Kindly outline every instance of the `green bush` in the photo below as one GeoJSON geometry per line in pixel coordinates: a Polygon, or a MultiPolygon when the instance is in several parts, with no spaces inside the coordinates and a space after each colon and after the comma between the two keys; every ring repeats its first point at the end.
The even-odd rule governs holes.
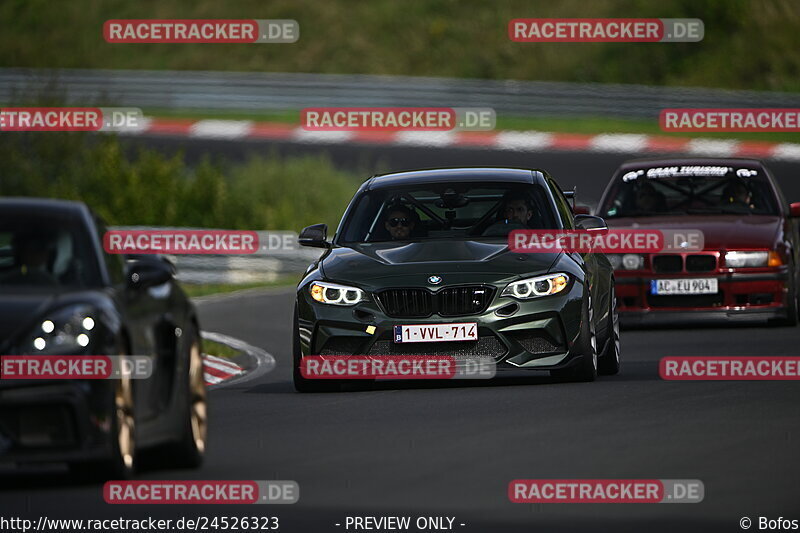
{"type": "Polygon", "coordinates": [[[280,158],[275,154],[251,159],[243,164],[212,164],[207,159],[195,167],[187,166],[181,154],[166,156],[152,149],[140,149],[132,155],[126,153],[118,139],[113,136],[51,133],[29,134],[6,133],[0,136],[0,159],[3,163],[3,177],[0,181],[0,195],[49,197],[84,201],[112,225],[151,225],[266,230],[298,230],[307,225],[322,222],[335,226],[359,182],[351,176],[335,169],[327,158],[319,156],[280,158]]]}

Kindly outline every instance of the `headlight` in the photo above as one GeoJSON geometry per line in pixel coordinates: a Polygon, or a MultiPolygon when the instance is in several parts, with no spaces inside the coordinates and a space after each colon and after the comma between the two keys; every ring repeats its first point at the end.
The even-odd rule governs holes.
{"type": "Polygon", "coordinates": [[[626,254],[622,256],[622,264],[625,269],[630,270],[638,270],[642,268],[644,264],[644,256],[637,254],[626,254]]]}
{"type": "Polygon", "coordinates": [[[326,282],[313,282],[309,289],[312,298],[317,302],[335,305],[350,306],[365,300],[366,296],[363,290],[355,287],[326,282]]]}
{"type": "Polygon", "coordinates": [[[644,256],[639,254],[606,254],[614,270],[626,269],[627,270],[638,270],[644,267],[644,256]]]}
{"type": "Polygon", "coordinates": [[[614,270],[619,270],[622,266],[622,256],[619,254],[605,254],[614,270]]]}
{"type": "Polygon", "coordinates": [[[568,286],[569,278],[567,274],[557,273],[512,282],[503,289],[501,296],[506,296],[519,299],[530,299],[555,294],[563,291],[568,286]]]}
{"type": "Polygon", "coordinates": [[[725,262],[728,267],[733,268],[751,268],[771,266],[781,266],[783,262],[779,254],[773,251],[730,251],[725,253],[725,262]]]}
{"type": "Polygon", "coordinates": [[[45,316],[28,336],[20,347],[23,353],[30,354],[55,355],[67,355],[79,353],[83,353],[90,344],[96,325],[95,318],[96,314],[89,306],[79,305],[59,309],[45,316]]]}

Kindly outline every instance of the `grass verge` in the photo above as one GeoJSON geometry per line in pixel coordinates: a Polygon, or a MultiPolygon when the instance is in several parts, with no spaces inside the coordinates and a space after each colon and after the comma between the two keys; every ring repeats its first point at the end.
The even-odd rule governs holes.
{"type": "Polygon", "coordinates": [[[203,339],[202,344],[204,354],[205,354],[228,359],[232,359],[241,353],[240,351],[221,343],[207,339],[203,339]]]}
{"type": "Polygon", "coordinates": [[[291,287],[297,284],[299,278],[299,274],[281,276],[275,281],[238,284],[192,284],[182,283],[181,285],[188,296],[193,298],[217,294],[221,294],[230,293],[242,290],[261,288],[291,287]]]}
{"type": "Polygon", "coordinates": [[[275,287],[291,287],[298,284],[299,274],[295,275],[279,276],[277,280],[252,283],[180,283],[189,298],[196,298],[202,296],[208,296],[214,294],[223,294],[250,289],[265,289],[275,287]]]}

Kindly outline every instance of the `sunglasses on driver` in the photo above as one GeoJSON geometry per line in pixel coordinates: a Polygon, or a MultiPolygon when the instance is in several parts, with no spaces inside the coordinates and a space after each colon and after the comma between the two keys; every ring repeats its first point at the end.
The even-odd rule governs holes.
{"type": "Polygon", "coordinates": [[[396,227],[399,225],[403,227],[408,227],[410,224],[410,220],[407,218],[392,218],[388,220],[388,223],[390,227],[396,227]]]}

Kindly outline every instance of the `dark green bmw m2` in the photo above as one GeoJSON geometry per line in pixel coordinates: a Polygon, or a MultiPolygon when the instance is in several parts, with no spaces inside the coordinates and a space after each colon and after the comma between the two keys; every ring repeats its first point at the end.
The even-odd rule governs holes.
{"type": "Polygon", "coordinates": [[[329,389],[332,381],[310,379],[300,371],[305,357],[356,356],[372,358],[413,355],[493,358],[497,376],[543,371],[567,380],[593,381],[598,374],[617,374],[620,363],[620,345],[612,266],[603,254],[560,251],[517,253],[508,247],[511,230],[607,230],[603,219],[574,214],[566,195],[545,171],[505,168],[448,168],[386,174],[370,178],[358,189],[330,242],[324,223],[303,229],[299,244],[326,249],[319,259],[310,266],[298,286],[294,322],[294,385],[301,392],[329,389]]]}

